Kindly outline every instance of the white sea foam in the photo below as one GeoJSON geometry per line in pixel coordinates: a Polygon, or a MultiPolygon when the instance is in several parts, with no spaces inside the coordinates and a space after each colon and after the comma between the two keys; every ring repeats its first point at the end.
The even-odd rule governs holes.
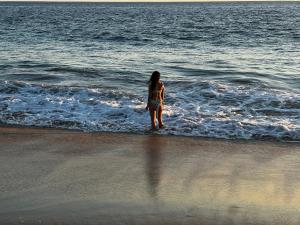
{"type": "MultiPolygon", "coordinates": [[[[222,84],[204,81],[190,86],[186,92],[172,91],[168,93],[163,117],[167,127],[159,132],[163,134],[197,136],[225,138],[236,138],[251,139],[270,138],[292,140],[300,140],[300,93],[275,90],[269,91],[258,89],[248,89],[244,87],[232,87],[222,84]]],[[[143,133],[149,129],[149,116],[145,108],[145,102],[146,96],[133,93],[126,91],[101,88],[90,88],[55,86],[36,85],[20,82],[0,82],[0,119],[1,123],[34,126],[57,127],[90,131],[132,132],[143,133]]]]}

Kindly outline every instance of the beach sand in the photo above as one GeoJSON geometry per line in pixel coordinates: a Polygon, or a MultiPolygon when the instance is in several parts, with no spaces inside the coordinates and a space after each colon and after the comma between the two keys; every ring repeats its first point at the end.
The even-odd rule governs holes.
{"type": "Polygon", "coordinates": [[[3,127],[0,130],[0,225],[25,224],[77,225],[110,224],[150,225],[185,224],[199,225],[204,224],[273,224],[300,224],[300,144],[254,141],[236,141],[169,136],[101,133],[86,133],[73,131],[46,129],[3,127]]]}

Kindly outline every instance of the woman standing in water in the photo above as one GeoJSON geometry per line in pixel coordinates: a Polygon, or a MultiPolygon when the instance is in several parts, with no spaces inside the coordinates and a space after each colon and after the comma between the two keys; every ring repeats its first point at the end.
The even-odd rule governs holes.
{"type": "Polygon", "coordinates": [[[160,74],[158,71],[154,71],[148,83],[148,101],[147,105],[146,110],[149,110],[150,114],[151,120],[152,129],[156,129],[156,117],[158,118],[158,122],[159,128],[163,128],[162,115],[163,107],[164,93],[164,89],[165,89],[163,84],[160,80],[160,74]]]}

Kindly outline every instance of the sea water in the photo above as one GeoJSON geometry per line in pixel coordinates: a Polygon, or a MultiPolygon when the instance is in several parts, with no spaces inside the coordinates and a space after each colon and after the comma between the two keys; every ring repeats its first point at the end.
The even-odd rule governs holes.
{"type": "Polygon", "coordinates": [[[6,124],[77,129],[85,131],[103,131],[145,133],[150,127],[149,113],[145,109],[147,98],[147,83],[153,70],[159,70],[166,89],[165,105],[163,117],[166,127],[160,134],[247,139],[272,139],[300,141],[300,2],[168,3],[35,3],[1,2],[0,7],[0,122],[6,124]]]}

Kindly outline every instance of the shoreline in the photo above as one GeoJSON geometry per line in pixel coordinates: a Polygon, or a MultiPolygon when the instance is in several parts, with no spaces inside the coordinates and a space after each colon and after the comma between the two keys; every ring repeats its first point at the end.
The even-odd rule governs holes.
{"type": "Polygon", "coordinates": [[[54,127],[46,127],[21,125],[7,124],[0,123],[0,129],[6,128],[13,129],[26,129],[40,131],[42,132],[46,130],[46,131],[55,132],[62,132],[66,133],[68,132],[72,133],[95,134],[113,134],[111,135],[118,134],[129,135],[146,136],[150,135],[151,136],[172,137],[197,139],[203,141],[207,140],[214,141],[221,141],[239,143],[243,144],[244,143],[252,143],[256,142],[261,143],[268,143],[273,144],[271,143],[298,145],[300,146],[300,141],[288,140],[282,140],[273,138],[261,139],[254,139],[232,138],[233,139],[227,138],[210,137],[200,136],[180,135],[162,134],[158,133],[149,131],[143,133],[137,132],[127,132],[99,131],[86,131],[79,129],[74,129],[54,127]]]}
{"type": "Polygon", "coordinates": [[[43,224],[47,225],[66,224],[104,224],[137,224],[141,225],[192,224],[206,225],[217,224],[286,224],[295,225],[300,223],[300,145],[296,144],[258,141],[247,141],[215,140],[186,137],[151,135],[141,135],[118,133],[89,133],[65,130],[6,127],[0,126],[0,171],[0,224],[12,225],[19,224],[43,224]]]}

